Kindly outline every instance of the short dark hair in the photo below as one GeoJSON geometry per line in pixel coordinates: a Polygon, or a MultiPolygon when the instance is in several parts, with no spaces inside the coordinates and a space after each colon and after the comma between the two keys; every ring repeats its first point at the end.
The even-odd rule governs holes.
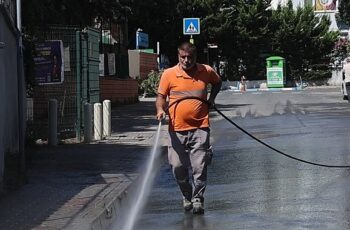
{"type": "Polygon", "coordinates": [[[180,50],[184,51],[189,52],[195,55],[197,54],[197,49],[195,45],[189,42],[185,42],[181,43],[178,47],[178,53],[180,50]]]}

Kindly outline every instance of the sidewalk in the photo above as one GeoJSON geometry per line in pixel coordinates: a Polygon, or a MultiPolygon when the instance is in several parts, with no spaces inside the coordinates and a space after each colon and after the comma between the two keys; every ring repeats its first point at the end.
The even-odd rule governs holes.
{"type": "MultiPolygon", "coordinates": [[[[66,144],[55,147],[39,146],[28,163],[27,184],[19,189],[0,198],[0,229],[12,230],[29,229],[106,229],[118,214],[120,206],[127,193],[140,170],[140,166],[144,165],[149,154],[158,123],[155,119],[154,99],[148,99],[136,104],[119,107],[115,107],[112,112],[112,136],[98,143],[86,144],[66,144]]],[[[167,129],[163,128],[163,133],[167,129]]]]}

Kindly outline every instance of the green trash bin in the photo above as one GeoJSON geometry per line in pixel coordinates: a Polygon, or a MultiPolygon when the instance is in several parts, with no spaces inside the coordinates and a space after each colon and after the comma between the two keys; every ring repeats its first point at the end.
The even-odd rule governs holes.
{"type": "Polygon", "coordinates": [[[267,87],[270,88],[281,88],[285,85],[286,81],[285,60],[283,57],[277,56],[272,56],[266,59],[266,64],[267,64],[266,68],[267,74],[266,72],[267,78],[267,87]]]}

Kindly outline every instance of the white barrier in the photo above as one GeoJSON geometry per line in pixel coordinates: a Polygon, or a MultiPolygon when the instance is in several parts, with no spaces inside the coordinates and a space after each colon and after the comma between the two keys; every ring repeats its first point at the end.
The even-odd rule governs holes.
{"type": "Polygon", "coordinates": [[[97,140],[101,140],[102,138],[102,107],[101,103],[95,103],[94,106],[94,139],[97,140]]]}
{"type": "Polygon", "coordinates": [[[111,101],[109,100],[104,100],[103,103],[103,135],[104,137],[109,136],[111,136],[111,101]]]}

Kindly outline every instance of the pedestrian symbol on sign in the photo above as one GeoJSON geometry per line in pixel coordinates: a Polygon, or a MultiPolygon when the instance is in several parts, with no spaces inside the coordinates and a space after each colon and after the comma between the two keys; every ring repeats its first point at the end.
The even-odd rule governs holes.
{"type": "Polygon", "coordinates": [[[192,24],[194,23],[190,23],[190,24],[187,29],[186,32],[189,33],[196,33],[197,31],[196,27],[192,24]]]}

